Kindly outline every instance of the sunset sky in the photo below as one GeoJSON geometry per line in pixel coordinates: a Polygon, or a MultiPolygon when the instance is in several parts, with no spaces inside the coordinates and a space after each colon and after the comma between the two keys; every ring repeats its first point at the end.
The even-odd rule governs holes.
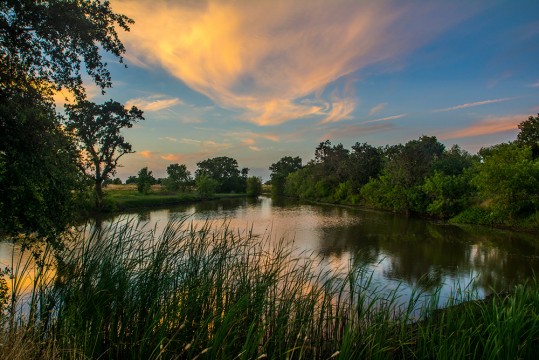
{"type": "Polygon", "coordinates": [[[130,32],[119,34],[127,49],[125,60],[127,69],[113,59],[108,59],[115,85],[103,97],[90,87],[89,92],[95,102],[112,99],[144,109],[146,120],[124,133],[137,152],[124,157],[118,175],[123,179],[147,165],[157,177],[166,177],[165,168],[172,163],[184,163],[194,172],[197,162],[216,156],[229,156],[238,160],[240,167],[248,167],[253,175],[269,178],[268,167],[285,155],[300,156],[305,162],[313,157],[315,147],[326,138],[349,147],[356,142],[366,142],[376,146],[403,143],[423,135],[434,135],[447,146],[458,144],[474,154],[482,147],[515,139],[518,123],[539,112],[539,0],[483,1],[339,1],[296,0],[206,1],[112,0],[113,9],[136,20],[130,32]]]}

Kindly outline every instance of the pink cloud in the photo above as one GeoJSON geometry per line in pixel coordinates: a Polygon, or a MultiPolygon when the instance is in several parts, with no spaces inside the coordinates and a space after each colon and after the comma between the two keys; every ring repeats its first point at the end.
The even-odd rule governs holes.
{"type": "Polygon", "coordinates": [[[520,115],[516,115],[501,117],[494,117],[483,119],[475,123],[468,127],[459,130],[441,134],[438,136],[441,140],[472,137],[477,136],[489,135],[503,132],[514,131],[518,130],[518,124],[527,119],[529,115],[518,114],[520,115]]]}
{"type": "Polygon", "coordinates": [[[374,115],[384,109],[387,105],[387,103],[381,103],[371,108],[368,114],[370,116],[374,115]]]}

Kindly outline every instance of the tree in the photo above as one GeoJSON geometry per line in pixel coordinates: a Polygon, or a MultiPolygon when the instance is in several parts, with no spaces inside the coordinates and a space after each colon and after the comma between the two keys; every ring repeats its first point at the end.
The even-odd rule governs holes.
{"type": "Polygon", "coordinates": [[[539,210],[539,192],[539,161],[533,159],[531,149],[527,147],[522,148],[513,143],[508,144],[499,144],[489,148],[480,150],[480,154],[483,158],[482,163],[478,164],[478,173],[472,181],[477,187],[481,198],[487,202],[495,218],[495,221],[502,222],[506,219],[512,220],[516,217],[524,217],[539,210]]]}
{"type": "Polygon", "coordinates": [[[138,172],[137,183],[136,181],[138,193],[139,192],[143,194],[147,194],[149,193],[151,189],[151,185],[155,184],[155,179],[152,174],[152,171],[148,171],[148,167],[144,167],[138,172]]]}
{"type": "Polygon", "coordinates": [[[191,173],[184,164],[176,164],[178,163],[169,165],[166,169],[168,176],[164,181],[164,185],[167,189],[171,191],[175,191],[179,190],[183,192],[188,188],[192,181],[191,173]]]}
{"type": "Polygon", "coordinates": [[[73,217],[75,201],[83,186],[76,165],[77,154],[71,141],[64,133],[55,113],[47,106],[41,106],[36,100],[22,94],[17,96],[11,96],[8,101],[0,100],[0,229],[8,235],[16,235],[20,233],[32,233],[39,237],[55,241],[57,237],[69,224],[73,217]],[[26,134],[22,138],[19,134],[26,134]]]}
{"type": "Polygon", "coordinates": [[[73,197],[76,193],[78,172],[74,170],[76,156],[71,151],[72,145],[60,126],[59,116],[55,113],[52,96],[58,89],[65,89],[80,98],[85,97],[81,69],[103,90],[111,85],[111,78],[102,54],[107,52],[122,61],[122,55],[125,51],[116,31],[128,30],[132,20],[111,10],[110,3],[97,0],[79,1],[50,0],[46,1],[24,0],[7,0],[0,2],[0,128],[1,137],[0,150],[0,227],[9,233],[31,232],[52,239],[68,225],[73,211],[73,197]]]}
{"type": "Polygon", "coordinates": [[[215,191],[223,193],[236,192],[238,193],[245,192],[245,178],[240,175],[241,174],[236,159],[224,156],[222,157],[211,158],[198,163],[197,164],[198,168],[195,173],[196,180],[202,176],[206,176],[217,181],[218,185],[215,191]]]}
{"type": "Polygon", "coordinates": [[[539,114],[535,117],[531,116],[526,120],[520,123],[517,127],[521,130],[517,136],[517,144],[524,146],[530,146],[532,150],[532,154],[534,159],[539,158],[539,114]]]}
{"type": "Polygon", "coordinates": [[[273,195],[279,196],[284,194],[285,190],[285,184],[287,176],[291,173],[301,169],[302,165],[302,159],[298,157],[285,156],[277,162],[272,164],[269,168],[272,172],[270,176],[271,177],[272,191],[273,195]]]}
{"type": "Polygon", "coordinates": [[[350,181],[352,181],[354,189],[359,192],[359,188],[364,185],[372,178],[377,178],[380,174],[383,168],[384,162],[382,149],[370,145],[366,143],[360,143],[358,142],[352,146],[352,152],[350,155],[347,165],[350,181]]]}
{"type": "Polygon", "coordinates": [[[97,208],[101,208],[103,201],[103,193],[102,186],[104,181],[111,176],[115,175],[119,159],[126,154],[133,153],[132,146],[124,138],[120,131],[124,128],[131,128],[136,121],[143,120],[142,111],[133,106],[129,111],[123,105],[115,101],[111,100],[100,105],[84,100],[72,105],[66,105],[66,112],[68,116],[66,123],[66,129],[72,133],[77,141],[78,149],[82,155],[79,167],[82,173],[92,179],[95,187],[95,201],[97,208]]]}
{"type": "Polygon", "coordinates": [[[262,182],[261,178],[253,176],[247,179],[247,187],[246,191],[249,196],[257,197],[258,196],[262,193],[262,182]]]}
{"type": "Polygon", "coordinates": [[[219,185],[218,181],[208,176],[208,175],[203,174],[198,176],[196,180],[196,184],[197,192],[200,198],[206,199],[212,196],[215,192],[219,185]]]}
{"type": "Polygon", "coordinates": [[[111,77],[102,55],[103,51],[108,52],[123,62],[124,47],[118,36],[117,30],[129,31],[129,26],[134,21],[123,15],[114,13],[108,1],[95,0],[79,1],[51,0],[46,1],[26,0],[7,0],[0,3],[0,82],[10,85],[8,90],[37,91],[43,96],[50,97],[51,91],[63,88],[73,92],[79,98],[85,97],[81,69],[85,69],[96,84],[103,89],[111,86],[111,77]]]}

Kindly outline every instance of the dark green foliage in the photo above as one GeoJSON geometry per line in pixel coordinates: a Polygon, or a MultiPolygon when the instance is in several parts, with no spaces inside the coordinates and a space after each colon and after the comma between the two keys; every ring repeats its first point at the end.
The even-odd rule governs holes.
{"type": "Polygon", "coordinates": [[[77,154],[72,143],[63,131],[56,115],[49,107],[21,94],[20,96],[0,97],[0,228],[12,236],[21,233],[35,233],[39,236],[53,239],[62,232],[73,218],[76,197],[84,185],[76,167],[77,154]]]}
{"type": "Polygon", "coordinates": [[[216,190],[218,189],[219,185],[218,181],[206,175],[198,175],[196,181],[196,189],[198,194],[200,198],[205,199],[210,197],[215,194],[216,190]]]}
{"type": "Polygon", "coordinates": [[[183,192],[187,191],[192,184],[193,180],[190,173],[185,164],[177,164],[172,164],[167,167],[167,171],[168,177],[163,180],[163,184],[167,190],[172,191],[179,191],[183,192]]]}
{"type": "Polygon", "coordinates": [[[125,184],[136,184],[137,180],[137,177],[133,175],[130,176],[126,179],[125,184]]]}
{"type": "Polygon", "coordinates": [[[125,51],[116,31],[127,30],[133,20],[113,12],[109,2],[95,0],[83,1],[62,1],[8,0],[0,2],[0,125],[1,142],[0,177],[0,209],[1,227],[5,230],[16,232],[35,232],[40,236],[52,238],[68,224],[73,214],[73,197],[78,196],[76,163],[71,142],[65,135],[60,125],[60,117],[55,113],[52,96],[56,90],[64,89],[81,99],[85,98],[81,68],[101,90],[111,86],[110,74],[102,57],[105,52],[122,61],[122,55],[125,51]]]}
{"type": "Polygon", "coordinates": [[[148,167],[144,167],[138,172],[137,181],[136,183],[138,192],[143,194],[147,194],[149,193],[151,189],[151,185],[155,184],[155,179],[152,174],[152,171],[148,171],[148,167]]]}
{"type": "Polygon", "coordinates": [[[35,85],[40,84],[43,88],[39,91],[44,94],[53,89],[65,88],[73,92],[79,97],[84,97],[81,68],[85,70],[99,87],[103,89],[111,86],[111,77],[102,56],[104,50],[121,61],[125,49],[118,37],[117,30],[128,30],[133,21],[125,16],[113,12],[109,2],[97,0],[79,1],[52,0],[46,1],[24,0],[7,0],[0,3],[0,83],[5,84],[13,84],[23,91],[36,90],[35,85]]]}
{"type": "Polygon", "coordinates": [[[271,175],[272,194],[276,196],[284,195],[285,191],[285,185],[286,179],[289,174],[301,169],[302,165],[302,161],[300,157],[284,156],[286,157],[281,158],[277,163],[273,163],[268,169],[272,171],[271,175]]]}
{"type": "Polygon", "coordinates": [[[533,159],[531,147],[520,147],[514,144],[501,144],[479,151],[484,160],[478,165],[478,171],[473,181],[477,188],[482,199],[489,202],[489,208],[492,212],[497,222],[502,223],[521,217],[525,217],[539,210],[539,160],[533,159]]]}
{"type": "Polygon", "coordinates": [[[521,146],[527,146],[531,147],[533,159],[539,158],[539,114],[535,117],[531,116],[526,120],[522,122],[518,126],[520,131],[517,137],[517,143],[521,146]]]}
{"type": "Polygon", "coordinates": [[[218,185],[215,191],[221,193],[244,193],[246,190],[246,177],[249,169],[244,168],[241,172],[238,168],[238,164],[236,160],[229,157],[224,156],[222,157],[211,158],[197,163],[198,168],[195,173],[195,179],[198,179],[203,176],[206,176],[216,181],[218,185]]]}
{"type": "Polygon", "coordinates": [[[253,176],[247,179],[247,187],[246,191],[249,196],[257,197],[258,196],[262,193],[262,182],[261,178],[253,176]]]}
{"type": "Polygon", "coordinates": [[[359,189],[364,185],[372,178],[376,178],[380,175],[384,165],[383,153],[382,149],[374,147],[366,143],[359,143],[359,142],[352,146],[352,151],[349,158],[347,166],[349,175],[349,181],[351,181],[353,189],[359,189]]]}

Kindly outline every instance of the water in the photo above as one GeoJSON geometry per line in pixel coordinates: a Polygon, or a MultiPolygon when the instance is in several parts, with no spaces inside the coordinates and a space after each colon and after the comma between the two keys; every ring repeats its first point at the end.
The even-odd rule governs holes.
{"type": "MultiPolygon", "coordinates": [[[[292,243],[298,252],[319,254],[323,258],[322,265],[332,269],[345,269],[351,264],[362,264],[373,274],[373,284],[387,290],[399,287],[405,297],[415,289],[430,293],[439,287],[442,302],[456,293],[463,291],[475,292],[475,296],[482,297],[492,292],[507,289],[532,277],[535,272],[539,272],[539,243],[533,235],[474,226],[457,226],[394,214],[345,207],[309,205],[287,200],[276,201],[266,196],[258,199],[232,199],[157,210],[151,210],[121,215],[136,218],[148,227],[156,227],[159,231],[169,220],[189,216],[189,220],[199,225],[210,219],[217,227],[225,221],[240,232],[246,232],[252,229],[253,233],[268,236],[276,241],[282,238],[292,243]]],[[[108,223],[116,219],[103,220],[108,223]]]]}
{"type": "MultiPolygon", "coordinates": [[[[252,232],[277,241],[282,238],[292,243],[299,253],[322,256],[321,266],[330,269],[345,269],[351,264],[359,264],[365,267],[372,276],[372,284],[386,291],[397,288],[402,292],[404,300],[416,289],[428,293],[440,288],[440,299],[442,303],[458,292],[472,292],[477,297],[482,297],[492,292],[509,288],[515,284],[524,282],[539,271],[539,242],[534,235],[474,226],[457,226],[382,212],[332,206],[308,205],[292,201],[278,201],[265,197],[254,200],[242,198],[200,203],[167,209],[147,210],[125,214],[106,219],[94,220],[103,226],[120,218],[124,220],[134,218],[147,228],[156,228],[158,232],[171,220],[187,216],[196,225],[211,220],[217,227],[226,222],[239,232],[252,232]]],[[[11,245],[5,243],[0,245],[0,266],[7,266],[11,259],[11,245]]]]}

